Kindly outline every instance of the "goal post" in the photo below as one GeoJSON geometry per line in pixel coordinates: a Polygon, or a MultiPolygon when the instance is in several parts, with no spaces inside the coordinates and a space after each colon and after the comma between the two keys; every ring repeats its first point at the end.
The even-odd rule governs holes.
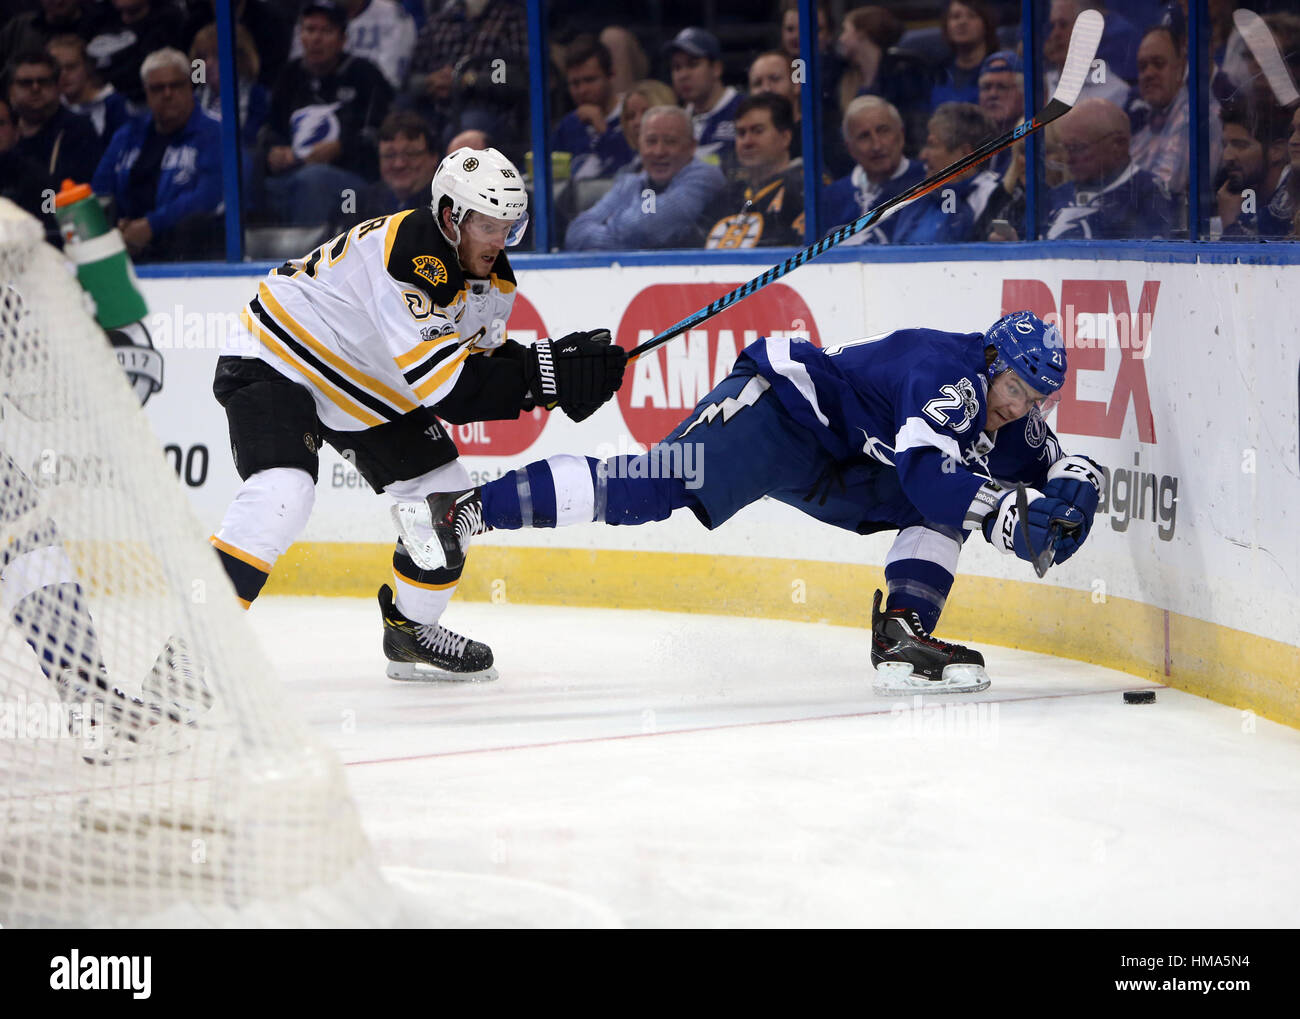
{"type": "Polygon", "coordinates": [[[0,620],[0,924],[5,927],[386,926],[400,922],[396,897],[375,866],[337,758],[292,711],[179,484],[64,258],[46,243],[38,221],[0,198],[0,620]]]}

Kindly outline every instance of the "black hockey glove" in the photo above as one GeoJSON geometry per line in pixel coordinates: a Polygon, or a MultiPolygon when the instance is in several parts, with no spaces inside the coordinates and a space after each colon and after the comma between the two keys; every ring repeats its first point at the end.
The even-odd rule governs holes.
{"type": "Polygon", "coordinates": [[[582,421],[608,401],[621,385],[627,360],[626,350],[613,344],[610,331],[602,329],[589,332],[574,332],[556,340],[540,340],[530,348],[524,365],[530,393],[537,404],[551,408],[558,404],[573,421],[582,421]]]}

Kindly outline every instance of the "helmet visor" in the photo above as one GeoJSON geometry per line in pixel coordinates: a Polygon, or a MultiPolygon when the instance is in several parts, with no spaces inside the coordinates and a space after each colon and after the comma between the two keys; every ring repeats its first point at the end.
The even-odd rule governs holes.
{"type": "Polygon", "coordinates": [[[465,218],[461,228],[465,232],[474,240],[484,243],[500,243],[508,247],[516,246],[521,240],[529,221],[527,212],[522,213],[518,219],[510,220],[492,217],[478,212],[474,212],[465,218]]]}

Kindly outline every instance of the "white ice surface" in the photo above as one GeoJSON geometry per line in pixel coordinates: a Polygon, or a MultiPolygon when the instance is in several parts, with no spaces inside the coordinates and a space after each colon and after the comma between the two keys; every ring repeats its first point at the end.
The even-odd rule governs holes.
{"type": "Polygon", "coordinates": [[[410,899],[412,923],[459,926],[1289,926],[1300,924],[1300,732],[1172,689],[1159,689],[1155,705],[1126,705],[1119,692],[1151,684],[1078,662],[984,646],[993,685],[983,694],[928,699],[922,706],[872,695],[865,631],[850,628],[684,614],[455,603],[444,622],[493,646],[502,679],[485,685],[402,684],[384,678],[378,607],[360,599],[265,598],[249,616],[297,706],[341,757],[379,863],[410,899]]]}

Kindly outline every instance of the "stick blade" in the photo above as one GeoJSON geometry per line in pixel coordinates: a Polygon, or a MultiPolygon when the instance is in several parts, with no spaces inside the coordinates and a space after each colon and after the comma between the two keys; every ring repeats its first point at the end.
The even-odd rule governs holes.
{"type": "Polygon", "coordinates": [[[1076,104],[1098,49],[1104,29],[1104,17],[1096,10],[1085,10],[1079,14],[1073,26],[1066,58],[1062,70],[1061,77],[1052,98],[1070,107],[1076,104]]]}
{"type": "Polygon", "coordinates": [[[1265,22],[1258,14],[1249,10],[1239,9],[1233,12],[1234,23],[1269,84],[1280,106],[1287,107],[1300,101],[1300,94],[1293,78],[1282,57],[1275,38],[1265,22]]]}

